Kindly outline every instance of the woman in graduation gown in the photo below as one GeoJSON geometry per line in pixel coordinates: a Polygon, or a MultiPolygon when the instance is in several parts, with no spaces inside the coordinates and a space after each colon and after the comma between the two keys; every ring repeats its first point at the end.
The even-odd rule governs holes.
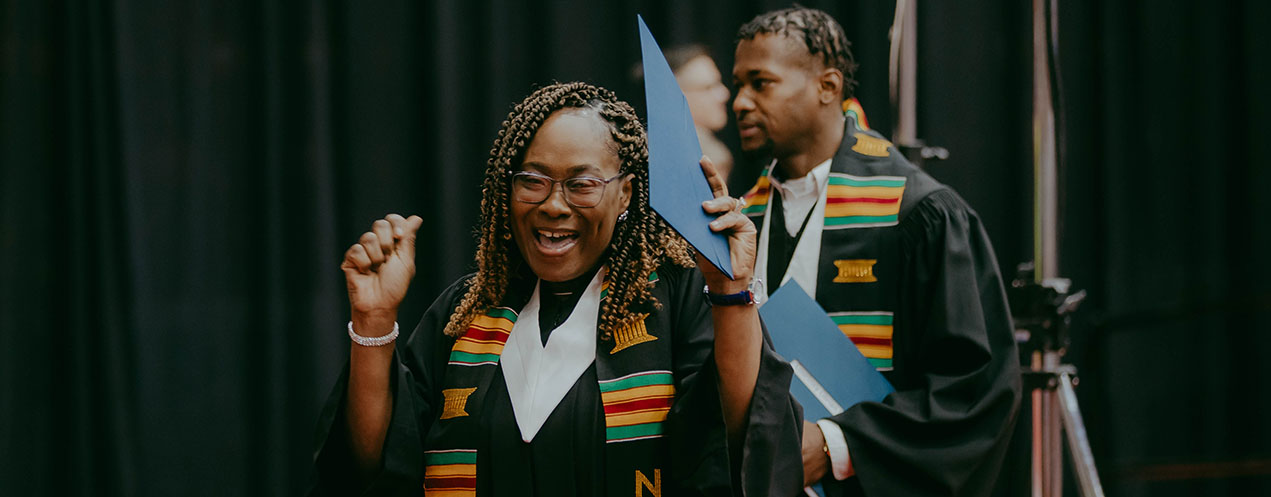
{"type": "Polygon", "coordinates": [[[396,311],[414,273],[414,247],[421,218],[392,215],[378,221],[347,251],[343,262],[352,308],[350,361],[320,419],[313,494],[478,496],[539,495],[795,495],[801,484],[800,409],[788,394],[791,369],[771,352],[754,305],[746,305],[755,255],[755,231],[706,159],[701,165],[717,195],[702,208],[716,217],[711,229],[729,235],[734,279],[728,278],[699,256],[650,209],[645,131],[631,107],[606,90],[578,82],[541,87],[513,109],[495,141],[485,176],[475,273],[455,283],[437,298],[403,346],[396,343],[396,311]]]}

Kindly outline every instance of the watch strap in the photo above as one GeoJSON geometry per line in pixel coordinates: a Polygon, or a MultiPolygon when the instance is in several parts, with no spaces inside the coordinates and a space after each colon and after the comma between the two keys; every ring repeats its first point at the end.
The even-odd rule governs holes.
{"type": "Polygon", "coordinates": [[[749,289],[739,292],[731,294],[716,294],[709,291],[709,287],[704,287],[703,292],[707,298],[707,301],[713,306],[751,305],[757,303],[753,292],[749,289]]]}

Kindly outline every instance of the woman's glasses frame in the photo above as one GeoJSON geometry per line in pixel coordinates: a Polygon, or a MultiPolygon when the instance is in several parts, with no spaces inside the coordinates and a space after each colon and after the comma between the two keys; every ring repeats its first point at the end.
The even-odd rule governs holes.
{"type": "Polygon", "coordinates": [[[571,206],[581,208],[595,207],[603,200],[608,184],[629,174],[624,172],[607,179],[590,176],[579,176],[558,180],[544,174],[531,171],[510,172],[511,184],[511,196],[515,201],[532,204],[540,204],[548,199],[556,189],[556,185],[560,184],[565,202],[571,206]]]}

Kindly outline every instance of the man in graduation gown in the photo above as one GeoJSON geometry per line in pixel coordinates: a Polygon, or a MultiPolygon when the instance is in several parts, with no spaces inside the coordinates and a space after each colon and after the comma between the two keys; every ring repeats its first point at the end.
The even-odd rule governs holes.
{"type": "Polygon", "coordinates": [[[840,103],[852,96],[854,64],[843,29],[823,11],[795,8],[762,14],[740,28],[733,75],[737,93],[733,103],[744,150],[774,157],[746,198],[745,211],[760,229],[756,273],[767,279],[769,292],[792,279],[809,292],[897,390],[882,402],[860,403],[833,417],[804,425],[803,439],[805,482],[821,481],[830,495],[985,495],[991,492],[1000,468],[1018,408],[1020,389],[1019,367],[1008,306],[991,245],[977,215],[957,194],[905,160],[890,142],[861,125],[860,110],[845,113],[840,103]]]}

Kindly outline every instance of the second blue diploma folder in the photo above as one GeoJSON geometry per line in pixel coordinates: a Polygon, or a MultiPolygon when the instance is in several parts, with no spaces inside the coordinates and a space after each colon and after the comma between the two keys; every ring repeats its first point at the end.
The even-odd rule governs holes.
{"type": "Polygon", "coordinates": [[[804,418],[809,421],[830,417],[860,402],[871,401],[878,402],[894,391],[893,387],[866,359],[826,313],[795,281],[790,280],[774,293],[759,311],[771,337],[776,352],[790,362],[795,371],[795,381],[791,381],[791,392],[804,408],[804,418]]]}

